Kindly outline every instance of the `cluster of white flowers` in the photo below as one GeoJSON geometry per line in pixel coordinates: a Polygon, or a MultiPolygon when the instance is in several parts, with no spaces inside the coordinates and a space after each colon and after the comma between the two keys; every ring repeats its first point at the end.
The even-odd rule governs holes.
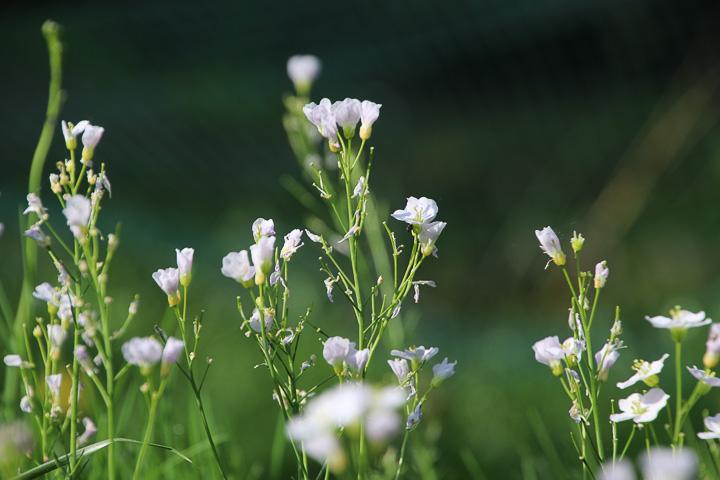
{"type": "Polygon", "coordinates": [[[378,119],[382,105],[366,100],[361,101],[356,99],[347,98],[341,101],[332,102],[327,98],[323,98],[318,104],[311,102],[303,107],[303,112],[308,120],[317,128],[320,135],[328,140],[331,151],[337,151],[340,147],[338,136],[338,126],[342,128],[345,138],[350,139],[354,137],[356,126],[360,122],[359,136],[364,141],[370,139],[373,125],[378,119]]]}
{"type": "Polygon", "coordinates": [[[347,456],[339,440],[340,431],[353,436],[357,435],[361,426],[368,441],[374,444],[382,444],[393,438],[400,431],[401,417],[398,411],[405,403],[407,397],[402,390],[396,387],[390,387],[377,390],[363,383],[345,383],[326,391],[309,401],[302,414],[291,419],[287,426],[287,434],[290,439],[303,447],[308,455],[327,465],[330,470],[338,472],[344,470],[347,464],[347,456]]]}
{"type": "Polygon", "coordinates": [[[128,364],[138,366],[144,375],[149,375],[156,364],[161,361],[161,373],[165,375],[169,374],[171,366],[176,363],[184,349],[184,345],[183,341],[173,337],[169,337],[166,341],[164,346],[157,340],[153,337],[134,337],[122,345],[122,352],[125,359],[128,364]]]}
{"type": "Polygon", "coordinates": [[[185,287],[189,286],[192,276],[192,269],[194,253],[194,249],[190,248],[184,248],[181,250],[176,248],[176,256],[177,268],[171,267],[172,268],[159,269],[152,274],[152,278],[167,296],[168,304],[173,307],[178,304],[181,298],[179,289],[180,285],[185,287]]]}

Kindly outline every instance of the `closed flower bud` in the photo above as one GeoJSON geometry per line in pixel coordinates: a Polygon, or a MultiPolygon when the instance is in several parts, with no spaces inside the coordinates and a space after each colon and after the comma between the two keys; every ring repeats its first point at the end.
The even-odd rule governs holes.
{"type": "Polygon", "coordinates": [[[274,252],[275,239],[274,235],[269,237],[261,237],[258,242],[250,247],[250,253],[255,270],[255,282],[259,285],[265,283],[265,276],[272,271],[272,264],[274,252]]]}
{"type": "Polygon", "coordinates": [[[77,148],[77,141],[76,136],[82,133],[89,123],[87,120],[81,121],[74,125],[63,120],[61,123],[61,128],[65,141],[67,150],[73,150],[77,148]]]}
{"type": "Polygon", "coordinates": [[[184,348],[184,344],[183,341],[173,337],[169,337],[162,351],[161,363],[161,375],[166,376],[170,373],[172,365],[176,363],[184,348]]]}
{"type": "Polygon", "coordinates": [[[570,241],[573,252],[577,254],[581,251],[584,245],[585,239],[582,235],[583,234],[578,234],[577,232],[573,232],[573,236],[570,241]]]}
{"type": "Polygon", "coordinates": [[[359,136],[363,140],[369,139],[372,133],[372,129],[373,125],[378,118],[382,105],[366,100],[361,103],[360,116],[361,124],[359,136]]]}
{"type": "Polygon", "coordinates": [[[183,248],[182,250],[176,249],[176,255],[180,284],[185,287],[189,286],[191,279],[192,267],[193,263],[194,249],[190,248],[183,248]]]}
{"type": "Polygon", "coordinates": [[[607,279],[609,275],[609,269],[606,261],[602,261],[597,264],[595,268],[594,285],[597,290],[604,287],[606,283],[607,279]]]}
{"type": "Polygon", "coordinates": [[[566,258],[564,253],[562,250],[559,239],[551,227],[548,226],[540,230],[535,231],[536,236],[540,243],[540,246],[543,252],[548,255],[557,266],[564,266],[566,262],[566,258]]]}
{"type": "Polygon", "coordinates": [[[164,269],[160,269],[153,273],[152,277],[160,288],[166,293],[168,300],[168,304],[172,307],[178,304],[180,300],[179,285],[179,271],[175,268],[168,268],[164,269]]]}
{"type": "Polygon", "coordinates": [[[87,164],[94,156],[94,151],[104,132],[104,128],[88,124],[85,128],[82,139],[83,144],[82,159],[83,163],[87,164]]]}

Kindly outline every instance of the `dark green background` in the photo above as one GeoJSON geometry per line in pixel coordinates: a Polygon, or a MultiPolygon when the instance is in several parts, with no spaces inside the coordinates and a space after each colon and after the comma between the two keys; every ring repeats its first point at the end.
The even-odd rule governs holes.
{"type": "MultiPolygon", "coordinates": [[[[430,263],[420,276],[438,281],[438,289],[425,291],[417,325],[407,342],[439,345],[442,354],[459,360],[457,374],[430,402],[425,415],[440,426],[437,463],[441,478],[467,478],[470,474],[460,456],[473,455],[488,478],[519,478],[532,462],[541,478],[549,478],[547,453],[541,449],[528,417],[540,413],[563,458],[572,459],[563,394],[546,369],[534,362],[529,345],[546,334],[566,335],[566,297],[559,272],[545,267],[532,230],[551,223],[565,241],[575,228],[587,235],[587,268],[607,258],[611,273],[600,317],[608,327],[614,304],[622,305],[628,345],[611,379],[625,377],[634,356],[658,357],[671,346],[668,337],[645,326],[643,315],[660,313],[678,303],[719,316],[720,142],[718,90],[720,75],[720,10],[714,1],[579,0],[359,2],[16,2],[0,6],[0,99],[0,218],[8,228],[0,243],[0,276],[14,293],[19,275],[16,212],[24,201],[27,172],[46,103],[47,61],[39,26],[48,17],[65,26],[64,86],[69,94],[61,117],[75,121],[86,118],[107,128],[96,155],[107,163],[114,194],[105,211],[107,228],[123,220],[122,247],[112,286],[119,313],[135,291],[144,299],[133,332],[146,335],[164,313],[164,298],[150,278],[151,271],[174,262],[173,247],[196,247],[195,308],[206,308],[205,354],[216,357],[207,385],[218,430],[228,435],[224,450],[242,474],[253,464],[266,465],[276,415],[256,352],[240,332],[233,309],[234,285],[219,275],[220,257],[250,243],[249,224],[257,216],[274,217],[280,233],[302,224],[303,211],[277,180],[283,175],[301,176],[281,128],[282,95],[290,90],[284,63],[291,53],[314,53],[323,59],[323,71],[312,96],[369,98],[384,105],[372,137],[376,148],[374,193],[396,209],[409,194],[434,197],[448,226],[440,242],[440,259],[430,263]]],[[[293,293],[297,308],[313,302],[318,323],[339,333],[351,333],[349,311],[327,304],[311,250],[306,247],[297,268],[298,285],[293,293]]],[[[184,405],[177,401],[170,436],[183,447],[184,405]]],[[[697,349],[688,362],[700,362],[704,332],[690,335],[697,349]]],[[[48,166],[65,154],[57,131],[48,166]]],[[[185,387],[178,380],[171,391],[179,399],[185,387]]],[[[717,395],[707,401],[711,411],[720,408],[717,395]]],[[[128,419],[126,431],[138,428],[128,419]]]]}

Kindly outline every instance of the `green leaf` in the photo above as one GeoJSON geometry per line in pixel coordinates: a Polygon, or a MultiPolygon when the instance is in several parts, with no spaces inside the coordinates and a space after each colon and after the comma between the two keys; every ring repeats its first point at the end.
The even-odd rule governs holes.
{"type": "MultiPolygon", "coordinates": [[[[70,454],[66,454],[54,460],[49,461],[24,472],[11,480],[25,480],[38,478],[51,472],[68,464],[70,459],[70,454]]],[[[138,445],[142,445],[142,442],[133,439],[121,438],[116,438],[113,440],[104,440],[84,447],[77,450],[77,457],[79,458],[93,454],[105,448],[112,443],[129,443],[138,445]]],[[[191,460],[173,447],[154,443],[148,443],[149,446],[168,451],[189,463],[192,464],[191,460]]]]}

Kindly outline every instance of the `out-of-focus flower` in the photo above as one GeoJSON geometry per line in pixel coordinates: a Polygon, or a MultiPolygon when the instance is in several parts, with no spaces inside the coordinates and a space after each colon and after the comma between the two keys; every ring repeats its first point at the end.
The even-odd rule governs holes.
{"type": "Polygon", "coordinates": [[[669,396],[661,389],[657,388],[653,388],[644,394],[634,393],[624,399],[619,400],[618,403],[621,413],[612,414],[609,419],[613,422],[618,422],[628,420],[632,420],[636,423],[646,423],[654,421],[657,417],[658,413],[666,406],[669,396]]]}
{"type": "Polygon", "coordinates": [[[51,393],[55,401],[59,395],[62,381],[62,374],[52,374],[54,375],[49,375],[45,377],[47,386],[51,393]]]}
{"type": "Polygon", "coordinates": [[[701,370],[694,366],[692,367],[687,367],[688,371],[699,381],[711,387],[720,387],[720,378],[715,377],[715,373],[709,370],[701,370]]]}
{"type": "Polygon", "coordinates": [[[82,421],[84,426],[84,430],[81,435],[77,437],[77,442],[79,446],[87,444],[90,439],[96,434],[97,430],[96,426],[90,417],[84,417],[82,421]]]}
{"type": "Polygon", "coordinates": [[[604,287],[607,281],[609,274],[609,269],[606,262],[604,260],[596,264],[595,270],[594,281],[594,285],[597,290],[604,287]]]}
{"type": "Polygon", "coordinates": [[[580,252],[582,249],[584,245],[585,239],[582,234],[578,234],[578,233],[574,231],[570,241],[571,245],[571,247],[576,254],[580,252]]]}
{"type": "Polygon", "coordinates": [[[370,352],[368,348],[356,350],[354,345],[355,344],[351,343],[351,348],[346,357],[345,362],[349,370],[355,373],[359,373],[363,371],[368,361],[370,352]]]}
{"type": "Polygon", "coordinates": [[[365,187],[365,177],[361,176],[353,190],[352,198],[357,198],[361,196],[365,187]]]}
{"type": "Polygon", "coordinates": [[[541,230],[535,230],[536,237],[540,243],[541,250],[558,266],[564,266],[566,262],[566,257],[563,251],[558,237],[551,227],[547,226],[541,230]]]}
{"type": "Polygon", "coordinates": [[[54,288],[47,282],[43,282],[35,288],[32,295],[36,298],[45,302],[49,305],[52,305],[58,308],[60,299],[59,292],[54,288]]]}
{"type": "Polygon", "coordinates": [[[415,409],[408,415],[406,423],[406,429],[411,430],[419,424],[422,419],[423,414],[422,413],[422,403],[418,403],[415,409]]]}
{"type": "Polygon", "coordinates": [[[33,409],[32,405],[32,401],[29,395],[24,395],[20,400],[20,408],[22,412],[27,413],[32,413],[33,409]]]}
{"type": "Polygon", "coordinates": [[[186,287],[190,284],[191,280],[194,252],[194,248],[183,248],[182,250],[176,249],[176,257],[180,284],[186,287]]]}
{"type": "Polygon", "coordinates": [[[23,211],[23,215],[26,215],[30,213],[34,213],[37,215],[41,222],[47,219],[48,215],[46,210],[44,207],[40,198],[37,194],[33,193],[29,193],[27,196],[28,207],[23,211]]]}
{"type": "Polygon", "coordinates": [[[86,163],[93,159],[95,149],[104,133],[104,128],[102,127],[88,124],[85,127],[82,138],[83,147],[82,154],[82,161],[86,163]]]}
{"type": "Polygon", "coordinates": [[[51,243],[51,238],[43,232],[40,226],[36,224],[32,226],[24,232],[25,236],[32,239],[41,247],[48,247],[51,243]]]}
{"type": "Polygon", "coordinates": [[[247,288],[251,287],[255,274],[255,268],[250,263],[248,252],[245,250],[238,252],[230,252],[223,258],[221,271],[224,276],[233,279],[247,288]]]}
{"type": "Polygon", "coordinates": [[[81,239],[86,232],[90,219],[92,208],[90,200],[84,196],[78,194],[66,198],[65,208],[62,210],[67,220],[67,224],[76,239],[81,239]]]}
{"type": "Polygon", "coordinates": [[[698,466],[698,461],[694,452],[686,448],[678,448],[674,450],[667,447],[652,447],[648,453],[643,453],[640,459],[640,465],[644,480],[690,480],[695,479],[698,466]]]}
{"type": "Polygon", "coordinates": [[[656,386],[659,382],[658,374],[661,372],[664,366],[664,362],[669,356],[668,354],[664,354],[661,358],[653,362],[649,362],[641,360],[636,360],[632,368],[637,372],[626,381],[617,383],[617,388],[624,389],[640,381],[651,387],[656,386]]]}
{"type": "Polygon", "coordinates": [[[275,236],[266,237],[264,236],[258,240],[258,242],[250,247],[250,254],[255,270],[255,283],[259,285],[265,283],[265,276],[271,272],[275,247],[275,236]]]}
{"type": "Polygon", "coordinates": [[[302,230],[298,229],[294,229],[290,232],[284,236],[284,244],[281,250],[280,255],[285,261],[289,261],[294,254],[299,248],[303,246],[303,243],[301,243],[302,237],[302,230]]]}
{"type": "Polygon", "coordinates": [[[433,373],[433,378],[432,380],[433,384],[438,385],[446,379],[454,375],[457,362],[449,363],[447,357],[440,363],[434,365],[432,369],[433,373]]]}
{"type": "Polygon", "coordinates": [[[414,288],[414,294],[413,299],[415,303],[419,303],[420,297],[420,286],[427,286],[432,288],[436,288],[436,282],[429,280],[425,281],[421,280],[422,281],[413,281],[412,284],[414,288]]]}
{"type": "Polygon", "coordinates": [[[400,221],[413,225],[422,225],[427,224],[433,221],[437,215],[438,209],[436,202],[434,200],[424,197],[417,198],[408,196],[406,205],[404,209],[393,212],[392,217],[400,221]]]}
{"type": "Polygon", "coordinates": [[[416,347],[411,347],[405,350],[391,350],[391,355],[408,360],[415,370],[420,365],[434,357],[438,353],[439,349],[436,347],[425,348],[424,346],[420,346],[416,347]]]}
{"type": "Polygon", "coordinates": [[[360,112],[360,116],[361,124],[359,136],[363,140],[369,139],[372,133],[372,129],[373,125],[379,116],[382,105],[366,100],[361,103],[360,112]]]}
{"type": "Polygon", "coordinates": [[[631,463],[626,460],[615,461],[609,461],[602,465],[598,476],[598,480],[636,480],[636,475],[631,463]]]}
{"type": "Polygon", "coordinates": [[[309,239],[315,243],[322,243],[322,237],[306,229],[305,232],[309,239]]]}
{"type": "Polygon", "coordinates": [[[273,219],[265,219],[260,217],[256,219],[253,223],[251,228],[253,236],[255,242],[257,242],[263,237],[270,237],[275,236],[274,223],[273,219]]]}
{"type": "Polygon", "coordinates": [[[397,387],[376,390],[362,383],[346,383],[326,391],[309,401],[302,414],[292,418],[287,424],[287,435],[293,441],[302,444],[309,456],[322,463],[326,463],[331,470],[338,473],[343,471],[347,464],[347,456],[340,443],[338,433],[343,430],[346,435],[355,435],[361,424],[369,442],[376,444],[388,442],[400,429],[401,418],[397,411],[405,402],[405,393],[397,387]]]}
{"type": "Polygon", "coordinates": [[[9,367],[27,368],[31,368],[32,364],[28,362],[23,360],[21,356],[17,354],[6,354],[3,359],[5,365],[9,367]]]}
{"type": "Polygon", "coordinates": [[[313,83],[319,74],[321,69],[321,63],[317,56],[311,55],[294,55],[289,58],[287,62],[287,73],[299,95],[307,96],[313,83]]]}
{"type": "Polygon", "coordinates": [[[720,323],[713,323],[709,331],[708,338],[706,342],[706,351],[703,358],[703,363],[706,368],[715,368],[720,361],[720,323]]]}
{"type": "Polygon", "coordinates": [[[138,366],[144,374],[148,374],[150,369],[161,360],[163,352],[163,346],[154,337],[134,337],[122,345],[122,352],[125,359],[129,364],[138,366]]]}
{"type": "Polygon", "coordinates": [[[324,282],[326,290],[326,294],[328,299],[332,304],[333,301],[333,293],[334,285],[337,281],[337,279],[332,277],[329,277],[324,280],[324,282]]]}
{"type": "Polygon", "coordinates": [[[168,304],[172,307],[178,304],[180,299],[179,286],[179,270],[176,268],[168,268],[164,269],[159,269],[152,274],[152,277],[160,288],[167,294],[168,304]]]}
{"type": "Polygon", "coordinates": [[[181,340],[174,337],[168,337],[162,352],[161,363],[161,375],[168,375],[170,372],[172,367],[177,361],[184,349],[184,342],[181,340]]]}
{"type": "Polygon", "coordinates": [[[323,356],[327,363],[331,365],[337,372],[342,370],[343,363],[350,352],[351,347],[351,343],[349,339],[337,336],[330,337],[323,343],[323,356]]]}
{"type": "MultiPolygon", "coordinates": [[[[259,309],[255,308],[251,316],[248,320],[248,324],[252,330],[258,333],[262,333],[263,328],[261,322],[261,315],[259,309]]],[[[264,309],[263,317],[264,325],[264,329],[266,333],[272,328],[274,321],[274,313],[272,309],[264,309]]]]}

